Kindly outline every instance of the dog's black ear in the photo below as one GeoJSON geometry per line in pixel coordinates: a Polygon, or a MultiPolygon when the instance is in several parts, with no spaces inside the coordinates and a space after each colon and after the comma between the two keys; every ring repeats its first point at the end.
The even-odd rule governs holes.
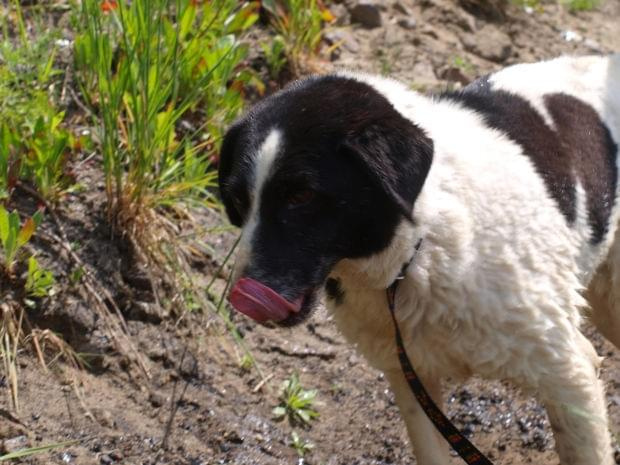
{"type": "Polygon", "coordinates": [[[371,178],[377,182],[379,187],[392,199],[407,219],[412,220],[412,212],[414,202],[421,190],[431,165],[433,156],[433,142],[422,130],[406,119],[399,116],[370,124],[346,137],[341,148],[355,156],[362,164],[371,178]]]}
{"type": "Polygon", "coordinates": [[[234,225],[240,227],[243,221],[240,213],[233,200],[232,185],[233,181],[231,177],[235,158],[240,156],[238,148],[240,144],[241,124],[238,122],[229,129],[224,137],[220,151],[218,167],[218,181],[221,197],[230,221],[234,225]]]}

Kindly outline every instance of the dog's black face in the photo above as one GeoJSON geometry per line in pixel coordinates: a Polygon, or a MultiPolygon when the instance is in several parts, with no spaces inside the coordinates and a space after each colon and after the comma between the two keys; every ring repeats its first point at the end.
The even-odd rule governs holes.
{"type": "Polygon", "coordinates": [[[388,245],[399,222],[404,218],[412,219],[413,205],[429,170],[432,158],[432,143],[419,128],[400,115],[382,95],[369,85],[347,77],[327,76],[302,81],[263,101],[232,127],[225,137],[221,152],[219,180],[223,202],[232,223],[243,228],[241,275],[231,294],[231,302],[237,309],[259,321],[274,320],[288,325],[301,321],[313,305],[317,291],[325,281],[332,267],[341,259],[367,257],[382,250],[388,245]]]}

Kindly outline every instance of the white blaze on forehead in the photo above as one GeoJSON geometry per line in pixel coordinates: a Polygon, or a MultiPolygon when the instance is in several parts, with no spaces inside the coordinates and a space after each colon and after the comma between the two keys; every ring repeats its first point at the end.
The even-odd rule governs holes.
{"type": "Polygon", "coordinates": [[[259,197],[263,186],[270,174],[276,157],[280,149],[281,143],[281,132],[277,129],[272,129],[260,147],[254,161],[254,183],[252,191],[252,199],[253,207],[257,206],[259,197]]]}
{"type": "Polygon", "coordinates": [[[275,128],[270,131],[258,150],[253,159],[253,183],[250,193],[250,213],[247,221],[243,228],[236,261],[234,275],[233,277],[235,281],[239,278],[241,273],[247,266],[251,257],[251,249],[253,236],[259,221],[260,199],[264,185],[272,174],[275,161],[281,149],[281,131],[275,128]]]}

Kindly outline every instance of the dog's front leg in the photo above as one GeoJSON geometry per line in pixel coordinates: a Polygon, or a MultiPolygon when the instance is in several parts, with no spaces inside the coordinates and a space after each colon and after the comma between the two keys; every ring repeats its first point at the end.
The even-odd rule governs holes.
{"type": "MultiPolygon", "coordinates": [[[[402,371],[397,370],[385,372],[394,394],[396,402],[407,427],[409,437],[414,450],[418,465],[449,465],[451,461],[447,444],[440,435],[421,407],[411,391],[402,371]]],[[[437,405],[441,406],[441,384],[439,379],[426,377],[422,380],[425,387],[437,405]]]]}

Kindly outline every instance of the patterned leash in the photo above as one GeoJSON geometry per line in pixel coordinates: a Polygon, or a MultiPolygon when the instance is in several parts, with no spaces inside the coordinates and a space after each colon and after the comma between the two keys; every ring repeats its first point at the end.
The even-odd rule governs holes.
{"type": "MultiPolygon", "coordinates": [[[[433,422],[436,428],[447,441],[455,452],[469,465],[494,465],[491,461],[487,458],[455,427],[434,402],[424,387],[416,373],[406,353],[395,315],[395,297],[399,282],[404,279],[406,270],[411,262],[404,265],[399,275],[386,290],[388,304],[395,329],[395,336],[399,360],[405,377],[413,393],[429,419],[433,422]]],[[[414,250],[419,251],[422,241],[420,238],[414,250]]]]}

